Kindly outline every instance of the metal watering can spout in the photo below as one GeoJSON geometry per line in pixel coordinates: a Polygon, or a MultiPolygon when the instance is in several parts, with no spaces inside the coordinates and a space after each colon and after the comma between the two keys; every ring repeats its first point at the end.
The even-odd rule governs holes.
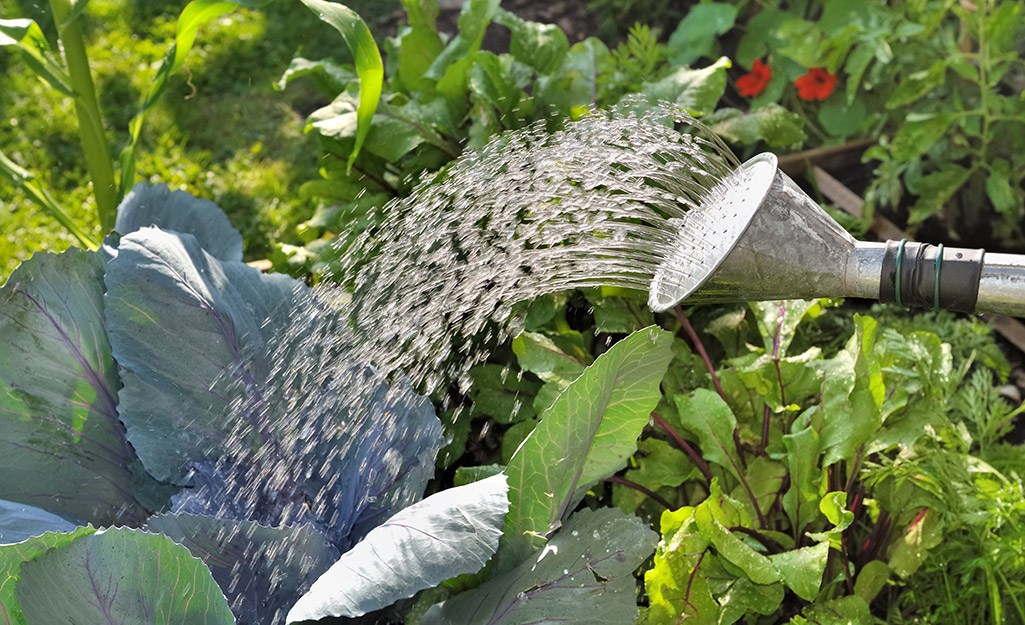
{"type": "Polygon", "coordinates": [[[964,312],[987,312],[1025,316],[1025,256],[987,253],[980,249],[955,248],[903,241],[879,243],[857,241],[778,168],[776,156],[766,152],[747,161],[714,188],[703,205],[690,212],[679,226],[676,245],[667,251],[654,276],[649,291],[649,306],[658,313],[684,301],[696,303],[834,297],[871,298],[908,307],[939,308],[964,312]]]}

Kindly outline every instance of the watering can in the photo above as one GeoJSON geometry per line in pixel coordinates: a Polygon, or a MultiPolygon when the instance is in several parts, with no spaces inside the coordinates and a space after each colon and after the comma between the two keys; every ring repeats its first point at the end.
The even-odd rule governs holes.
{"type": "Polygon", "coordinates": [[[749,159],[716,186],[702,206],[690,212],[679,228],[679,243],[668,250],[652,279],[648,303],[655,312],[669,309],[684,300],[690,303],[841,297],[869,298],[909,307],[940,308],[969,313],[996,313],[1025,317],[1025,255],[1004,254],[906,241],[866,242],[856,240],[779,169],[775,155],[766,152],[749,159]]]}

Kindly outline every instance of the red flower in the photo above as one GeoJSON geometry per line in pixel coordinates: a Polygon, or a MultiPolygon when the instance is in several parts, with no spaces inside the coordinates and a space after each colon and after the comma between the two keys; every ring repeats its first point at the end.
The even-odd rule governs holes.
{"type": "Polygon", "coordinates": [[[836,75],[829,72],[823,68],[811,68],[807,74],[796,79],[794,83],[798,90],[798,94],[801,99],[809,101],[814,100],[823,100],[827,99],[834,89],[837,81],[836,75]]]}
{"type": "Polygon", "coordinates": [[[754,60],[751,72],[739,78],[736,82],[737,88],[741,96],[755,96],[761,93],[772,78],[771,68],[763,63],[761,59],[754,60]]]}

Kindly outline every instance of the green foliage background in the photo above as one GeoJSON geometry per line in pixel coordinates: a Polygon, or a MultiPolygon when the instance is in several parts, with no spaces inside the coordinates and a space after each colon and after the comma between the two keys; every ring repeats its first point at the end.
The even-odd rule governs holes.
{"type": "MultiPolygon", "coordinates": [[[[246,260],[267,257],[272,240],[289,242],[295,235],[295,225],[309,218],[313,209],[294,192],[297,185],[317,175],[315,142],[302,134],[305,114],[324,103],[311,85],[296,85],[282,93],[273,86],[297,51],[316,58],[329,56],[344,59],[349,55],[335,33],[299,3],[278,2],[257,10],[241,10],[203,26],[183,72],[171,77],[167,93],[148,116],[138,154],[138,179],[150,182],[160,181],[219,203],[246,240],[246,260]]],[[[12,49],[0,48],[0,145],[19,165],[33,171],[59,202],[88,231],[98,233],[72,102],[37,79],[12,49]]],[[[86,13],[86,40],[112,151],[115,155],[126,140],[128,125],[174,36],[176,20],[186,0],[90,0],[86,13]]],[[[10,185],[0,181],[0,282],[7,278],[18,262],[36,251],[60,251],[74,243],[73,237],[10,185]]],[[[38,0],[0,0],[0,17],[36,19],[53,44],[55,35],[47,4],[38,0]]],[[[376,30],[398,5],[398,0],[358,0],[350,3],[376,30]]]]}

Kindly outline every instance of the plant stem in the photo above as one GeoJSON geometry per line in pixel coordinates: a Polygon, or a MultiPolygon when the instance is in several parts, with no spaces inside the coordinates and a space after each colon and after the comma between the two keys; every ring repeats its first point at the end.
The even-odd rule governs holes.
{"type": "Polygon", "coordinates": [[[725,403],[727,399],[714,368],[706,351],[696,332],[680,306],[673,307],[674,314],[690,340],[709,373],[716,390],[725,403]]]}
{"type": "Polygon", "coordinates": [[[710,470],[707,464],[704,460],[689,443],[658,414],[652,411],[651,416],[655,423],[666,432],[697,467],[708,482],[711,483],[712,477],[710,470]]]}
{"type": "Polygon", "coordinates": [[[72,10],[71,0],[49,0],[72,87],[76,94],[75,103],[81,143],[92,183],[98,221],[104,234],[113,229],[118,201],[113,162],[109,149],[94,85],[91,75],[81,23],[77,18],[69,24],[63,25],[72,10]]]}
{"type": "Polygon", "coordinates": [[[641,492],[659,503],[669,510],[675,510],[674,506],[659,494],[637,483],[618,476],[611,476],[605,479],[611,483],[618,484],[632,488],[641,492]]]}

